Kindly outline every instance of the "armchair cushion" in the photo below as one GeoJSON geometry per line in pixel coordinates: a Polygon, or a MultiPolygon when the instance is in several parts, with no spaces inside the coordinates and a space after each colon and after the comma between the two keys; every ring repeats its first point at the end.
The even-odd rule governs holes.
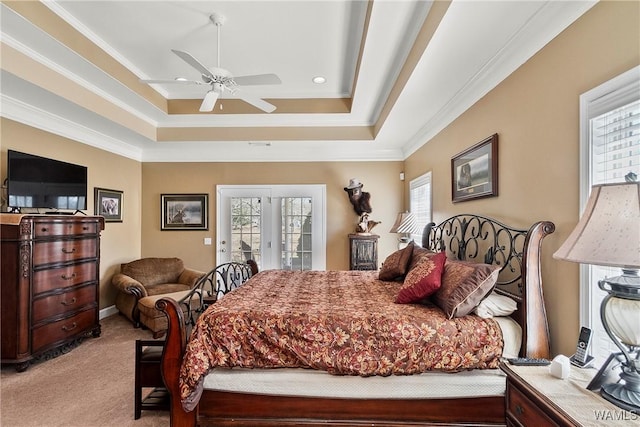
{"type": "MultiPolygon", "coordinates": [[[[145,297],[139,300],[138,305],[140,313],[140,320],[147,328],[153,332],[154,338],[158,338],[164,334],[168,326],[168,319],[166,315],[155,307],[156,302],[162,298],[170,298],[180,302],[190,294],[191,290],[183,290],[185,291],[174,292],[165,294],[161,294],[145,297]]],[[[182,311],[186,313],[188,305],[193,309],[199,308],[200,304],[199,293],[194,293],[191,297],[190,303],[181,304],[182,311]]]]}

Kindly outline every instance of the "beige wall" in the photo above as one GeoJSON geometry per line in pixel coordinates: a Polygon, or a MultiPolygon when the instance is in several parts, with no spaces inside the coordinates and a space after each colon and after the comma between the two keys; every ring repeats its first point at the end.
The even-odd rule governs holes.
{"type": "MultiPolygon", "coordinates": [[[[95,187],[124,191],[123,200],[124,215],[122,223],[107,223],[101,235],[100,294],[100,309],[114,305],[115,295],[110,284],[110,277],[119,270],[119,264],[139,257],[141,252],[141,229],[140,216],[141,184],[141,163],[123,157],[3,118],[0,123],[0,141],[1,145],[0,176],[4,182],[6,176],[7,150],[12,149],[64,161],[88,166],[88,197],[86,214],[94,214],[94,201],[93,192],[95,187]]],[[[3,205],[3,211],[7,207],[3,205]]]]}
{"type": "MultiPolygon", "coordinates": [[[[215,261],[215,246],[203,246],[203,237],[212,237],[215,243],[215,185],[220,184],[265,184],[318,183],[327,185],[327,269],[348,269],[348,233],[352,231],[357,218],[343,190],[350,177],[358,177],[372,195],[373,219],[384,222],[374,231],[381,235],[379,261],[395,249],[395,236],[387,232],[403,202],[402,192],[408,193],[406,182],[428,171],[433,171],[434,220],[441,220],[455,213],[469,212],[498,217],[510,224],[525,226],[543,218],[555,222],[558,230],[544,242],[543,274],[553,353],[570,354],[575,347],[578,331],[578,266],[567,262],[552,260],[552,255],[578,220],[578,98],[580,94],[640,63],[639,2],[604,2],[597,5],[469,110],[404,162],[396,162],[330,163],[140,163],[5,119],[1,121],[1,169],[6,166],[6,150],[10,148],[89,166],[89,212],[93,212],[93,186],[124,191],[124,223],[107,223],[102,235],[101,258],[101,309],[113,304],[114,296],[108,282],[120,263],[144,256],[180,256],[193,268],[208,269],[215,261]],[[452,156],[493,133],[499,133],[500,197],[452,204],[450,191],[450,160],[452,156]],[[160,231],[160,193],[209,193],[209,231],[160,231]],[[407,180],[404,185],[397,176],[404,167],[407,180]]],[[[7,171],[0,170],[3,180],[7,171]]]]}
{"type": "Polygon", "coordinates": [[[579,277],[577,264],[552,259],[552,254],[568,236],[579,217],[579,95],[640,63],[639,2],[605,2],[598,4],[459,118],[406,160],[405,171],[409,180],[427,171],[432,170],[434,221],[442,220],[453,214],[465,212],[479,213],[503,219],[506,223],[527,226],[538,220],[552,220],[556,225],[556,232],[544,241],[543,276],[545,297],[551,331],[552,353],[573,354],[579,329],[579,277]],[[455,204],[451,203],[450,166],[451,157],[494,133],[499,133],[499,197],[455,204]]]}
{"type": "Polygon", "coordinates": [[[381,236],[379,244],[379,262],[396,249],[396,235],[388,232],[402,203],[401,197],[403,185],[399,178],[403,162],[352,162],[258,163],[141,163],[3,118],[1,122],[0,137],[1,145],[0,178],[6,178],[7,149],[12,149],[88,166],[88,215],[93,213],[93,187],[99,187],[124,191],[124,217],[122,223],[107,223],[101,235],[100,309],[114,305],[115,295],[109,280],[119,269],[120,263],[143,257],[177,256],[183,258],[188,266],[206,271],[215,266],[215,245],[207,246],[203,244],[204,237],[211,237],[216,242],[215,226],[216,184],[325,184],[327,188],[327,269],[349,269],[348,234],[354,230],[358,219],[343,189],[351,178],[356,177],[364,184],[364,190],[371,193],[372,219],[383,222],[373,231],[381,236]],[[209,193],[209,231],[160,231],[160,197],[161,193],[209,193]]]}
{"type": "Polygon", "coordinates": [[[358,178],[364,185],[363,190],[371,193],[372,219],[383,222],[372,231],[381,236],[379,243],[379,263],[383,261],[386,256],[397,249],[397,235],[388,233],[402,204],[401,196],[403,185],[399,178],[403,162],[302,162],[298,163],[143,163],[142,256],[180,256],[192,267],[207,271],[216,264],[215,244],[216,240],[216,185],[279,184],[325,184],[327,197],[327,269],[349,269],[349,248],[347,235],[355,230],[358,217],[353,210],[344,188],[351,178],[358,178]],[[209,193],[209,231],[160,231],[160,196],[164,193],[209,193]],[[208,247],[203,244],[204,237],[212,237],[214,244],[208,247]]]}

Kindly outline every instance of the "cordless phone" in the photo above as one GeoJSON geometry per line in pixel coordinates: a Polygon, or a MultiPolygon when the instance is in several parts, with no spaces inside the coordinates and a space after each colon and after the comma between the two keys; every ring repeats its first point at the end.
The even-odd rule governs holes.
{"type": "Polygon", "coordinates": [[[587,352],[591,339],[592,333],[591,329],[585,327],[581,327],[580,333],[575,354],[570,358],[572,364],[579,367],[585,367],[590,364],[594,357],[589,356],[587,352]]]}

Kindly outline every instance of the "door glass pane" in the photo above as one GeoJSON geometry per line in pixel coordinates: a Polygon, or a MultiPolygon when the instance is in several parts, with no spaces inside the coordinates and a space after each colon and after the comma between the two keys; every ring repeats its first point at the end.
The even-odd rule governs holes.
{"type": "Polygon", "coordinates": [[[312,209],[312,201],[310,197],[285,197],[281,199],[282,225],[282,255],[281,268],[287,270],[312,270],[312,247],[311,243],[312,227],[311,217],[312,209]]]}
{"type": "Polygon", "coordinates": [[[254,259],[260,265],[260,254],[261,242],[260,237],[262,216],[261,201],[260,197],[231,197],[231,231],[230,260],[237,262],[245,262],[250,259],[254,259]]]}

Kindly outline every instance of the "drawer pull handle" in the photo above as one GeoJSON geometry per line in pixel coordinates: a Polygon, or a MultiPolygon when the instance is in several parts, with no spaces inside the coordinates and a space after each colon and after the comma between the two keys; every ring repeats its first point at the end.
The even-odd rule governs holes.
{"type": "Polygon", "coordinates": [[[74,248],[70,249],[64,248],[62,248],[62,252],[66,254],[70,254],[74,253],[76,249],[74,248]]]}
{"type": "Polygon", "coordinates": [[[524,408],[522,406],[518,405],[516,405],[515,410],[516,414],[519,416],[523,414],[524,412],[524,408]]]}
{"type": "Polygon", "coordinates": [[[67,280],[72,280],[76,277],[76,273],[73,273],[69,276],[68,276],[64,274],[60,277],[62,277],[62,279],[67,280]]]}
{"type": "Polygon", "coordinates": [[[48,230],[48,228],[44,227],[40,230],[44,233],[46,233],[48,230]]]}
{"type": "Polygon", "coordinates": [[[62,327],[62,330],[66,332],[70,331],[76,328],[78,323],[74,322],[73,323],[70,327],[66,326],[66,325],[62,327]]]}
{"type": "Polygon", "coordinates": [[[73,297],[70,302],[69,302],[65,300],[61,301],[61,304],[65,306],[69,306],[75,304],[77,300],[76,297],[73,297]]]}

